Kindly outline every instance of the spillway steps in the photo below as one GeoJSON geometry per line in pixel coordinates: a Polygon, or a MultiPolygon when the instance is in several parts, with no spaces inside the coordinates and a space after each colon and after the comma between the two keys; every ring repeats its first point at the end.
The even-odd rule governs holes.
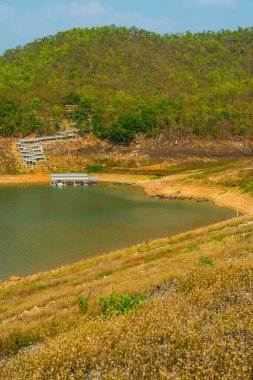
{"type": "Polygon", "coordinates": [[[24,161],[27,165],[36,165],[36,162],[45,160],[45,157],[43,149],[39,144],[31,143],[33,144],[19,142],[17,145],[19,149],[19,151],[24,161]]]}
{"type": "Polygon", "coordinates": [[[46,136],[37,138],[29,139],[22,139],[18,141],[17,146],[19,150],[21,156],[26,164],[27,165],[32,166],[36,165],[40,161],[45,160],[45,155],[41,144],[45,142],[50,142],[59,141],[67,139],[71,139],[76,138],[77,134],[76,130],[62,132],[54,136],[46,136]]]}

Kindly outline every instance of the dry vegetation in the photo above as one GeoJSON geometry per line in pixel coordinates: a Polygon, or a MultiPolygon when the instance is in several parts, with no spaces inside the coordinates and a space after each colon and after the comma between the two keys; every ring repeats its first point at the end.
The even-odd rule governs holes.
{"type": "Polygon", "coordinates": [[[142,136],[138,136],[135,141],[128,145],[113,145],[106,141],[102,141],[91,135],[86,135],[85,138],[78,138],[73,140],[50,143],[44,143],[43,146],[45,152],[46,160],[32,168],[25,165],[16,147],[17,139],[11,138],[0,139],[0,174],[22,174],[39,173],[62,172],[81,172],[90,170],[93,168],[99,172],[110,173],[133,173],[153,175],[164,175],[180,171],[203,168],[211,169],[231,167],[238,165],[243,165],[246,161],[248,166],[252,168],[252,161],[253,143],[249,141],[220,141],[193,139],[172,140],[162,135],[157,139],[147,139],[142,136]]]}
{"type": "Polygon", "coordinates": [[[14,139],[8,139],[0,138],[0,175],[3,174],[16,174],[19,172],[18,165],[18,161],[14,151],[12,149],[12,145],[14,141],[14,139]]]}
{"type": "Polygon", "coordinates": [[[1,293],[0,319],[1,379],[202,379],[252,379],[253,373],[253,318],[253,216],[244,216],[237,219],[169,238],[144,244],[25,279],[15,284],[5,284],[1,293]],[[112,292],[120,294],[145,295],[145,301],[137,308],[121,316],[103,319],[99,312],[99,299],[100,295],[109,296],[112,292]],[[87,301],[89,310],[80,308],[80,296],[87,301]]]}

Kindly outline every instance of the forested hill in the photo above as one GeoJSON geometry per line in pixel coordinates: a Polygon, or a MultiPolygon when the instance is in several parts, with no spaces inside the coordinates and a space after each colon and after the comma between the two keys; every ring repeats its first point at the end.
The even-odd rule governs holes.
{"type": "Polygon", "coordinates": [[[40,134],[53,133],[59,126],[59,122],[64,116],[64,105],[68,103],[80,105],[73,116],[82,134],[91,129],[102,138],[108,138],[116,142],[131,140],[138,131],[154,137],[162,131],[170,136],[196,135],[202,137],[210,136],[221,139],[234,137],[253,138],[253,28],[244,29],[240,28],[236,31],[223,30],[216,33],[210,32],[191,34],[162,36],[142,30],[111,26],[107,27],[87,29],[75,29],[37,40],[25,46],[6,51],[0,58],[0,135],[5,136],[23,136],[33,132],[40,134]]]}

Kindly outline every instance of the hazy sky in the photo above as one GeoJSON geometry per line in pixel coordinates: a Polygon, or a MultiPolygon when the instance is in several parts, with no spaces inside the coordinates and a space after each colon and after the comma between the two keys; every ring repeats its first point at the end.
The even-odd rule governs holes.
{"type": "Polygon", "coordinates": [[[22,45],[37,38],[75,27],[96,26],[112,24],[130,26],[135,26],[160,33],[183,32],[187,30],[196,31],[226,29],[234,29],[238,26],[248,27],[253,25],[253,0],[127,0],[78,0],[74,1],[68,0],[0,0],[0,54],[6,49],[22,45]]]}

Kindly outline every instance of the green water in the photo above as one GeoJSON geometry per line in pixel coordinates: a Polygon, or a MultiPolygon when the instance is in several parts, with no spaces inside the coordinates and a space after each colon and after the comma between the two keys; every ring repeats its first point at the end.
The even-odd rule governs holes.
{"type": "Polygon", "coordinates": [[[18,187],[6,187],[0,188],[0,279],[5,279],[12,275],[25,275],[47,270],[113,250],[129,246],[156,238],[160,238],[223,220],[233,216],[235,212],[214,206],[210,203],[204,203],[158,200],[146,197],[141,189],[132,187],[115,187],[109,186],[65,188],[61,189],[48,186],[22,186],[18,187]]]}

